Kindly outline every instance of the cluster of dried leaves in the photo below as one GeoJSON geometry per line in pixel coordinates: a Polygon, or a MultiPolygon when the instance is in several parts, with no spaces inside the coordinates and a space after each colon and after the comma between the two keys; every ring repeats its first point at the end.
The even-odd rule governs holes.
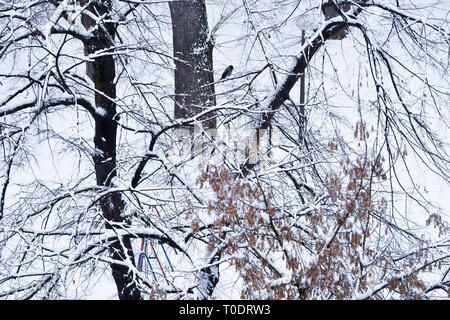
{"type": "MultiPolygon", "coordinates": [[[[387,180],[387,173],[383,167],[384,159],[381,155],[369,157],[366,152],[351,159],[347,158],[340,161],[340,169],[325,176],[324,183],[325,201],[295,214],[285,209],[278,199],[274,199],[274,185],[262,183],[256,174],[252,179],[238,179],[224,166],[209,166],[207,173],[204,169],[198,181],[199,188],[210,188],[213,195],[208,206],[208,215],[215,221],[210,229],[215,236],[210,243],[210,252],[220,247],[223,255],[239,272],[243,281],[242,299],[350,299],[361,297],[385,299],[386,293],[409,299],[423,297],[426,288],[418,273],[434,266],[427,262],[429,251],[421,247],[412,254],[402,255],[401,246],[397,246],[393,229],[400,228],[393,224],[389,215],[389,204],[377,187],[387,180]]],[[[369,134],[366,127],[359,122],[354,136],[364,143],[369,134]]],[[[338,139],[329,143],[330,151],[336,151],[340,148],[338,139]]],[[[428,223],[439,224],[439,217],[431,216],[428,223]]],[[[199,224],[193,223],[193,231],[199,231],[199,224]]]]}

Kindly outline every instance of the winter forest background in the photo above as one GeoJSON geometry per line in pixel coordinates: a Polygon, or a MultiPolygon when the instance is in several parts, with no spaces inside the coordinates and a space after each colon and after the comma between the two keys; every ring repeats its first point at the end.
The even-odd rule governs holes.
{"type": "Polygon", "coordinates": [[[0,0],[0,299],[443,299],[450,294],[449,139],[450,111],[449,78],[449,2],[445,0],[330,1],[310,0],[214,0],[170,1],[140,0],[0,0]],[[221,74],[231,64],[234,72],[222,79],[221,74]]]}

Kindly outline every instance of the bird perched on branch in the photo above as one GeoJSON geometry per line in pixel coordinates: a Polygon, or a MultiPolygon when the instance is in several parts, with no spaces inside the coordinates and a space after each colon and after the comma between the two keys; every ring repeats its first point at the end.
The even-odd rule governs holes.
{"type": "Polygon", "coordinates": [[[220,80],[222,80],[226,78],[231,75],[231,74],[233,70],[233,66],[231,65],[227,67],[224,71],[222,75],[220,80]]]}

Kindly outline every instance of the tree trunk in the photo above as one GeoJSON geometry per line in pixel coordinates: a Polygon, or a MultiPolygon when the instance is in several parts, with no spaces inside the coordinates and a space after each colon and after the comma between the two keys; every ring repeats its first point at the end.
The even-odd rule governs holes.
{"type": "MultiPolygon", "coordinates": [[[[340,15],[338,10],[341,10],[343,12],[347,12],[351,7],[350,3],[346,1],[339,1],[338,0],[337,5],[331,2],[327,2],[322,5],[322,10],[325,16],[326,20],[329,20],[340,15]]],[[[330,39],[335,40],[340,40],[344,39],[347,34],[349,29],[348,27],[344,27],[330,36],[330,39]]]]}
{"type": "MultiPolygon", "coordinates": [[[[97,153],[93,156],[97,185],[108,187],[114,186],[112,181],[116,174],[116,145],[117,125],[114,119],[116,112],[116,106],[113,101],[116,97],[116,88],[114,83],[115,73],[115,63],[112,55],[95,58],[95,61],[87,64],[87,73],[94,83],[96,88],[95,99],[96,106],[101,110],[105,110],[105,114],[95,118],[95,131],[94,142],[97,153]]],[[[134,281],[133,272],[127,267],[120,264],[111,263],[112,274],[118,290],[119,299],[123,300],[132,299],[141,299],[141,294],[134,281]]],[[[111,193],[100,199],[100,205],[103,215],[107,222],[106,228],[120,228],[119,224],[128,223],[121,215],[124,208],[124,204],[119,193],[111,193]]],[[[99,50],[104,50],[113,46],[116,27],[109,22],[98,26],[92,38],[85,43],[86,54],[92,54],[99,50]]],[[[119,261],[135,263],[130,238],[124,238],[111,244],[109,249],[112,259],[119,261]]],[[[87,9],[96,16],[109,15],[111,8],[111,0],[91,2],[87,9]]],[[[86,15],[82,15],[82,22],[85,28],[89,29],[95,25],[95,21],[86,15]]],[[[82,6],[90,0],[81,0],[82,6]]]]}
{"type": "MultiPolygon", "coordinates": [[[[216,104],[215,96],[212,53],[213,49],[213,44],[209,38],[209,31],[206,10],[206,6],[203,0],[195,1],[178,1],[169,3],[172,21],[173,43],[173,48],[175,60],[175,104],[174,115],[176,119],[185,119],[194,116],[208,108],[216,104]]],[[[214,112],[201,118],[204,129],[209,129],[216,128],[216,121],[214,112]]]]}
{"type": "MultiPolygon", "coordinates": [[[[196,115],[208,108],[216,105],[213,68],[213,44],[209,36],[209,31],[205,4],[204,0],[182,1],[169,3],[172,21],[173,47],[175,62],[175,105],[174,114],[176,119],[185,119],[196,115]]],[[[198,274],[199,282],[199,299],[208,299],[212,294],[219,280],[219,264],[201,269],[198,274]]],[[[203,129],[216,129],[216,114],[212,112],[201,118],[203,129]]],[[[214,256],[209,258],[208,264],[218,261],[222,252],[218,250],[214,256]]]]}

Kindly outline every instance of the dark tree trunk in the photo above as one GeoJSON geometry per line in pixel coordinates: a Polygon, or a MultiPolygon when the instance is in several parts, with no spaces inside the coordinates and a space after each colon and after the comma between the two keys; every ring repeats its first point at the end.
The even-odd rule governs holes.
{"type": "MultiPolygon", "coordinates": [[[[208,108],[216,104],[215,96],[212,53],[213,49],[213,44],[208,38],[209,34],[205,2],[202,0],[192,1],[179,1],[169,3],[172,21],[173,43],[173,48],[175,60],[175,106],[174,115],[176,119],[185,119],[194,116],[208,108]]],[[[204,129],[216,128],[216,123],[215,114],[213,113],[201,118],[204,129]]]]}
{"type": "MultiPolygon", "coordinates": [[[[331,2],[327,2],[322,5],[322,9],[325,16],[326,20],[329,20],[340,15],[339,10],[342,12],[347,12],[351,7],[350,3],[347,1],[339,1],[338,0],[337,5],[331,2]]],[[[348,32],[348,27],[344,27],[330,36],[330,39],[335,40],[340,40],[344,39],[348,32]]]]}
{"type": "MultiPolygon", "coordinates": [[[[175,104],[174,115],[176,119],[185,119],[196,115],[208,108],[216,105],[213,68],[213,44],[209,36],[209,31],[205,4],[204,0],[195,0],[191,1],[169,2],[172,20],[173,48],[175,60],[175,104]]],[[[216,265],[199,270],[199,299],[208,299],[212,294],[219,280],[219,266],[216,265]]],[[[216,129],[216,122],[215,113],[212,112],[200,118],[204,129],[216,129]]],[[[208,262],[209,264],[218,261],[221,255],[220,249],[208,262]]]]}
{"type": "MultiPolygon", "coordinates": [[[[87,64],[87,73],[94,83],[96,91],[95,100],[96,106],[101,110],[105,110],[105,114],[95,117],[95,131],[94,142],[97,153],[93,156],[97,185],[108,187],[113,186],[112,180],[116,175],[116,145],[117,125],[114,119],[116,112],[116,106],[113,101],[116,97],[116,88],[114,83],[115,73],[115,64],[113,56],[109,55],[96,58],[95,61],[87,64]]],[[[111,267],[114,280],[117,286],[119,298],[122,300],[142,298],[140,292],[133,280],[133,273],[129,268],[120,264],[111,263],[111,267]]],[[[112,193],[100,199],[102,213],[107,222],[106,228],[112,228],[114,223],[123,224],[128,222],[121,216],[124,208],[124,204],[119,193],[112,193]]],[[[90,40],[85,43],[85,50],[87,54],[110,48],[114,44],[115,25],[106,23],[99,26],[90,40]]],[[[123,246],[118,240],[111,245],[109,249],[112,259],[119,261],[135,261],[129,237],[122,239],[123,246]]],[[[97,16],[106,15],[108,16],[111,10],[111,0],[105,0],[91,3],[88,7],[89,11],[97,16]]],[[[86,15],[82,15],[82,23],[87,30],[96,23],[86,15]]],[[[90,0],[81,0],[82,6],[90,0]]]]}

